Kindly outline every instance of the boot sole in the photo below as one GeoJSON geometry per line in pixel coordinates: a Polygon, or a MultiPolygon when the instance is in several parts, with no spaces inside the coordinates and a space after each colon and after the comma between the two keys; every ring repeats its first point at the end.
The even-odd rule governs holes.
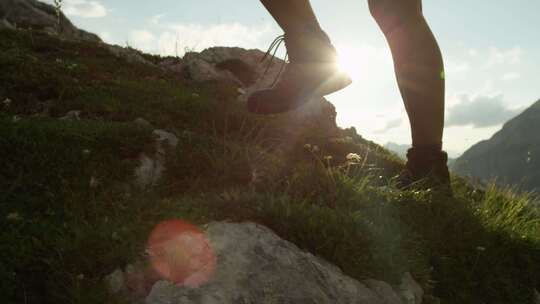
{"type": "MultiPolygon", "coordinates": [[[[316,98],[320,98],[343,89],[352,84],[352,80],[346,73],[340,72],[333,72],[330,76],[319,79],[318,84],[304,88],[303,92],[298,92],[292,100],[288,98],[280,98],[276,96],[274,101],[268,100],[269,107],[262,106],[255,101],[257,98],[253,98],[257,93],[251,96],[248,100],[248,111],[252,113],[266,115],[283,113],[294,110],[311,101],[316,98]],[[278,100],[282,102],[287,101],[279,105],[278,100]]],[[[331,74],[325,72],[324,69],[314,70],[309,72],[320,74],[331,74]]],[[[271,95],[272,89],[260,91],[258,92],[264,94],[266,93],[271,95]]]]}
{"type": "Polygon", "coordinates": [[[323,82],[319,87],[315,89],[311,95],[314,97],[320,96],[321,97],[328,95],[343,89],[347,87],[352,84],[352,79],[348,75],[344,73],[338,72],[328,78],[328,80],[323,82]]]}

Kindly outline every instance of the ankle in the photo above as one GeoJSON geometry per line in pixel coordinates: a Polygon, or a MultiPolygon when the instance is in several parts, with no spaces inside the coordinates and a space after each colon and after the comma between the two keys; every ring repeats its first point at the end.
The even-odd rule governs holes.
{"type": "Polygon", "coordinates": [[[435,143],[431,143],[427,144],[423,143],[422,144],[413,142],[412,149],[426,151],[442,151],[443,144],[441,143],[443,142],[435,143]]]}

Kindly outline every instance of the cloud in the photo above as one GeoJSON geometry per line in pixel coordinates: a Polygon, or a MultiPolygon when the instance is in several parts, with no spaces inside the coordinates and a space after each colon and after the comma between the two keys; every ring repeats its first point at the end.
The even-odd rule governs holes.
{"type": "Polygon", "coordinates": [[[113,36],[110,32],[106,31],[98,33],[98,35],[103,41],[107,43],[112,44],[116,43],[113,37],[113,36]]]}
{"type": "Polygon", "coordinates": [[[504,74],[501,79],[504,81],[510,81],[518,79],[521,77],[521,74],[516,72],[509,72],[505,74],[504,74]]]}
{"type": "Polygon", "coordinates": [[[385,133],[390,130],[397,128],[401,126],[403,122],[403,120],[402,118],[398,118],[393,120],[387,121],[386,125],[382,128],[373,132],[376,134],[380,134],[385,133]]]}
{"type": "Polygon", "coordinates": [[[149,22],[154,25],[159,25],[161,20],[165,15],[166,14],[158,14],[156,15],[155,15],[149,18],[149,22]]]}
{"type": "MultiPolygon", "coordinates": [[[[99,1],[87,0],[64,0],[62,6],[62,11],[68,16],[73,16],[85,18],[98,18],[106,16],[108,12],[107,8],[99,1]]],[[[44,2],[51,4],[54,4],[54,0],[45,0],[44,2]]]]}
{"type": "Polygon", "coordinates": [[[459,102],[448,109],[446,123],[446,127],[457,126],[472,126],[476,128],[482,128],[496,126],[504,123],[519,113],[522,109],[513,109],[509,108],[504,104],[502,95],[492,96],[478,96],[474,98],[471,98],[467,95],[463,95],[459,97],[459,102]]]}
{"type": "Polygon", "coordinates": [[[134,30],[129,33],[129,44],[131,44],[137,48],[138,49],[145,51],[151,50],[155,48],[155,43],[157,40],[153,33],[147,30],[134,30]]]}
{"type": "Polygon", "coordinates": [[[510,49],[503,50],[493,47],[489,49],[489,53],[487,59],[486,67],[492,67],[498,65],[503,65],[516,64],[520,63],[523,53],[522,47],[517,46],[510,49]]]}
{"type": "Polygon", "coordinates": [[[456,74],[466,72],[470,70],[471,69],[471,65],[467,62],[459,62],[450,60],[446,60],[445,66],[445,70],[447,74],[456,74]]]}
{"type": "Polygon", "coordinates": [[[218,46],[232,46],[248,48],[261,47],[259,43],[262,37],[271,33],[273,28],[269,25],[255,26],[249,26],[238,23],[225,23],[213,25],[181,24],[167,25],[167,29],[160,34],[157,47],[160,54],[165,55],[176,55],[177,50],[180,56],[187,50],[195,50],[199,51],[209,47],[218,46]]]}

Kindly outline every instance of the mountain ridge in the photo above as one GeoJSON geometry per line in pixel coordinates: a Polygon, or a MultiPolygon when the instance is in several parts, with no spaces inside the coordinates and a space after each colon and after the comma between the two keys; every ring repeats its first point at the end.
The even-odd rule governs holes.
{"type": "Polygon", "coordinates": [[[490,139],[482,141],[474,145],[461,156],[455,163],[452,168],[456,173],[487,181],[495,181],[500,184],[515,186],[526,191],[536,191],[540,190],[540,140],[538,130],[540,130],[540,99],[523,112],[503,125],[502,129],[493,135],[490,139]]]}

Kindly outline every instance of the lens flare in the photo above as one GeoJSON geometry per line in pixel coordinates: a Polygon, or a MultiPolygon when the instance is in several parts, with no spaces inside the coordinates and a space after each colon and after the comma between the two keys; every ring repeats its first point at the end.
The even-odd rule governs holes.
{"type": "Polygon", "coordinates": [[[153,269],[163,278],[182,286],[196,288],[209,281],[215,271],[216,265],[216,257],[214,251],[205,235],[195,226],[186,222],[178,220],[170,220],[159,223],[154,229],[150,235],[147,246],[148,251],[153,269]]]}

